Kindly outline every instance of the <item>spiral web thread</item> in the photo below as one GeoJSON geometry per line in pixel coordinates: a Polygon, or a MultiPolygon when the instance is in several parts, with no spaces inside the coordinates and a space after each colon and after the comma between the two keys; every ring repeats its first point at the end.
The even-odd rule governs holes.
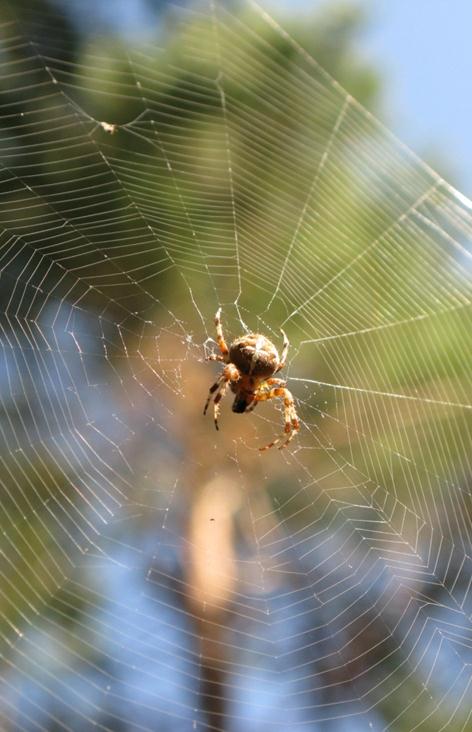
{"type": "Polygon", "coordinates": [[[172,10],[176,46],[147,42],[131,49],[94,44],[79,57],[71,53],[70,39],[37,14],[26,29],[13,17],[3,23],[0,268],[1,380],[1,571],[2,725],[6,730],[161,729],[467,730],[471,726],[472,639],[470,453],[471,428],[470,203],[396,140],[254,3],[240,13],[215,3],[172,10]],[[220,306],[227,337],[256,329],[280,345],[280,326],[290,334],[291,348],[285,373],[301,419],[301,432],[285,451],[259,454],[258,447],[283,429],[281,412],[271,403],[240,419],[224,408],[218,435],[200,410],[217,370],[202,357],[216,351],[213,315],[220,306]],[[218,580],[207,598],[199,583],[190,515],[199,514],[208,541],[199,552],[218,580]],[[209,668],[218,670],[220,682],[207,697],[221,699],[212,718],[204,707],[201,687],[209,668]],[[240,535],[225,543],[235,525],[240,535]],[[134,115],[120,120],[123,107],[134,115]]]}

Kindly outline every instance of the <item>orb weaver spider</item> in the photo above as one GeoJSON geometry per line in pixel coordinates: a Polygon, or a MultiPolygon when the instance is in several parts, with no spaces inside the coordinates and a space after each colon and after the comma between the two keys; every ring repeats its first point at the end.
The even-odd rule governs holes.
{"type": "Polygon", "coordinates": [[[283,434],[259,450],[264,451],[276,445],[285,438],[279,449],[285,448],[299,430],[299,421],[291,392],[285,386],[286,381],[272,377],[285,366],[289,345],[287,335],[282,331],[284,340],[282,353],[280,359],[276,348],[269,339],[259,333],[251,333],[238,337],[228,346],[225,340],[221,323],[221,307],[215,315],[217,341],[221,354],[211,354],[206,360],[222,362],[226,364],[216,382],[211,386],[203,412],[204,416],[214,395],[214,423],[218,431],[219,403],[226,393],[228,385],[235,396],[231,410],[236,413],[250,413],[259,403],[277,397],[283,398],[285,425],[283,434]]]}

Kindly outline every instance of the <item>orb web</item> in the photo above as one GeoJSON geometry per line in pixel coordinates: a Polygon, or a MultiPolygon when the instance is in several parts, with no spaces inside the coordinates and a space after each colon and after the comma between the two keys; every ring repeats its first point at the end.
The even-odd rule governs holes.
{"type": "Polygon", "coordinates": [[[172,9],[172,36],[132,45],[94,38],[78,50],[59,16],[31,15],[27,24],[13,16],[3,23],[0,282],[1,362],[1,546],[2,726],[8,730],[296,729],[456,730],[470,726],[471,651],[470,348],[470,202],[400,143],[253,2],[239,11],[214,2],[172,9]],[[224,399],[219,432],[200,413],[219,366],[203,360],[217,351],[213,318],[220,306],[227,338],[260,331],[281,347],[281,326],[292,342],[285,374],[301,420],[301,432],[285,451],[258,449],[284,430],[280,405],[269,402],[243,418],[233,415],[224,399]]]}

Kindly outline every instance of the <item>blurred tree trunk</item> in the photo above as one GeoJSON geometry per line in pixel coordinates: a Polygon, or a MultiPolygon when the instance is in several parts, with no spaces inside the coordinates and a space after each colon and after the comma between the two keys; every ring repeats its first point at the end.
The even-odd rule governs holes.
{"type": "Polygon", "coordinates": [[[237,486],[228,475],[223,474],[222,478],[213,480],[195,492],[190,514],[188,532],[189,542],[186,583],[188,590],[186,602],[194,618],[196,634],[200,637],[201,669],[201,708],[206,716],[208,727],[219,730],[225,730],[227,691],[226,670],[231,661],[227,654],[224,633],[230,625],[229,619],[231,599],[237,579],[237,565],[235,559],[234,532],[234,513],[238,503],[237,486]]]}

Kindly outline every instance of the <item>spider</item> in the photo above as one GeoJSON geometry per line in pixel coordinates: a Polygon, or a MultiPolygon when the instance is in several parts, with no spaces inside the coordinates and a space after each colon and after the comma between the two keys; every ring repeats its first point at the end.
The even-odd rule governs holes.
{"type": "Polygon", "coordinates": [[[219,361],[226,364],[218,379],[210,388],[203,414],[205,415],[214,394],[214,420],[216,429],[218,430],[219,403],[225,394],[229,385],[235,396],[231,410],[236,413],[250,412],[256,407],[258,402],[277,397],[283,398],[285,423],[284,434],[260,449],[262,451],[267,450],[286,438],[279,449],[285,448],[299,430],[299,422],[291,392],[285,388],[285,382],[281,379],[272,377],[284,367],[289,347],[287,336],[282,332],[284,338],[282,354],[280,360],[276,347],[265,336],[255,333],[250,333],[235,339],[229,347],[226,343],[221,323],[221,308],[219,308],[215,316],[217,340],[221,355],[211,354],[206,360],[219,361]]]}

